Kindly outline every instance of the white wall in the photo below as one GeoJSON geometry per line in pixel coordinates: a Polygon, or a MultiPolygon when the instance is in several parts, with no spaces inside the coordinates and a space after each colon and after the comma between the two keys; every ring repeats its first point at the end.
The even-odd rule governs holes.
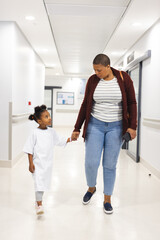
{"type": "Polygon", "coordinates": [[[11,56],[12,42],[10,36],[11,36],[12,28],[10,24],[8,23],[0,23],[0,69],[1,67],[0,74],[0,124],[0,159],[8,160],[8,145],[9,131],[8,127],[9,125],[9,111],[8,107],[10,106],[7,104],[11,101],[12,97],[12,92],[11,87],[12,83],[11,78],[11,60],[10,62],[11,56]]]}
{"type": "Polygon", "coordinates": [[[53,96],[53,125],[56,126],[70,126],[74,127],[78,114],[84,95],[79,93],[83,82],[80,78],[65,77],[59,76],[54,76],[56,77],[49,78],[46,77],[45,85],[48,86],[59,86],[63,88],[61,89],[54,89],[53,96]],[[75,99],[74,104],[75,105],[57,105],[56,97],[58,91],[67,92],[74,92],[75,99]],[[64,113],[64,111],[67,111],[67,113],[64,113]]]}
{"type": "MultiPolygon", "coordinates": [[[[142,100],[141,107],[142,112],[141,119],[142,119],[141,124],[141,130],[140,157],[152,167],[156,170],[160,172],[160,127],[149,126],[144,124],[145,118],[160,119],[160,75],[159,71],[160,67],[160,19],[150,30],[146,32],[143,36],[130,50],[124,57],[124,63],[126,63],[126,59],[129,54],[134,51],[137,57],[141,55],[147,51],[147,50],[151,50],[151,58],[143,62],[142,83],[142,97],[141,102],[142,100]]],[[[123,61],[121,59],[119,62],[123,61]]]]}
{"type": "Polygon", "coordinates": [[[43,103],[44,97],[44,86],[45,72],[45,68],[43,64],[31,47],[24,36],[14,23],[13,27],[14,31],[13,32],[13,39],[14,47],[13,45],[12,66],[12,98],[13,104],[13,114],[15,114],[32,111],[34,106],[38,105],[43,103]],[[28,101],[31,101],[31,106],[28,105],[28,101]]]}
{"type": "MultiPolygon", "coordinates": [[[[13,48],[12,65],[12,98],[13,106],[12,113],[13,115],[27,113],[33,113],[35,106],[43,104],[44,100],[44,89],[45,69],[44,65],[35,53],[20,30],[14,23],[13,28],[13,40],[14,44],[13,48]],[[31,105],[27,105],[29,101],[31,101],[31,105]]],[[[22,150],[25,141],[28,134],[29,130],[36,125],[32,120],[31,124],[28,119],[28,121],[22,121],[17,124],[13,124],[12,129],[12,158],[14,159],[22,150]]]]}
{"type": "MultiPolygon", "coordinates": [[[[39,58],[35,53],[27,40],[21,31],[15,23],[11,22],[0,22],[0,29],[1,33],[0,44],[0,48],[4,55],[0,55],[0,60],[3,71],[3,75],[1,78],[0,82],[2,97],[3,104],[0,111],[2,122],[3,120],[6,124],[1,124],[0,128],[4,133],[2,136],[0,133],[1,147],[1,152],[4,153],[0,155],[0,160],[8,160],[14,159],[22,152],[23,146],[27,136],[32,128],[35,124],[26,119],[24,119],[12,124],[12,140],[11,155],[11,159],[9,159],[8,153],[8,123],[9,102],[12,102],[12,115],[16,115],[33,112],[33,108],[37,105],[43,104],[44,100],[44,89],[45,69],[44,65],[39,58]],[[28,101],[31,101],[31,106],[28,105],[28,101]],[[8,113],[4,115],[4,111],[8,113]]],[[[1,70],[0,74],[2,74],[1,70]]]]}

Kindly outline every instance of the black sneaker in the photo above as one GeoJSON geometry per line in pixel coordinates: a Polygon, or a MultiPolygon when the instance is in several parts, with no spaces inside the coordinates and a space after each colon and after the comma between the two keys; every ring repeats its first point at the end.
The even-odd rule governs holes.
{"type": "Polygon", "coordinates": [[[86,193],[83,198],[83,201],[82,201],[84,205],[88,204],[90,201],[93,195],[96,191],[96,187],[93,193],[92,193],[88,191],[86,193]]]}
{"type": "Polygon", "coordinates": [[[110,203],[106,202],[108,203],[104,203],[104,212],[107,214],[109,214],[113,213],[113,209],[110,203]]]}

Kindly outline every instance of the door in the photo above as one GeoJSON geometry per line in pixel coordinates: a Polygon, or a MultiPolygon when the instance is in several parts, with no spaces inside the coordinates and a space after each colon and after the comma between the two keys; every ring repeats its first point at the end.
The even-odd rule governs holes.
{"type": "Polygon", "coordinates": [[[140,63],[138,64],[128,71],[128,72],[130,76],[133,81],[135,92],[137,104],[137,136],[134,140],[130,141],[128,145],[128,149],[127,153],[137,162],[139,162],[139,154],[140,130],[141,106],[141,78],[142,64],[140,63]]]}
{"type": "MultiPolygon", "coordinates": [[[[47,107],[48,111],[49,112],[52,119],[53,119],[53,88],[46,88],[45,86],[44,95],[44,103],[47,107]]],[[[51,125],[50,127],[52,127],[52,122],[51,125]]]]}

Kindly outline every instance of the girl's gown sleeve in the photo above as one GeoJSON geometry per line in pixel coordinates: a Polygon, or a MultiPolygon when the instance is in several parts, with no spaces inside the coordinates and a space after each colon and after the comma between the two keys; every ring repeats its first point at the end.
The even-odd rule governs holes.
{"type": "Polygon", "coordinates": [[[27,153],[28,154],[32,154],[33,156],[35,143],[36,137],[35,139],[35,134],[33,131],[32,133],[28,138],[23,148],[23,152],[27,153]]]}

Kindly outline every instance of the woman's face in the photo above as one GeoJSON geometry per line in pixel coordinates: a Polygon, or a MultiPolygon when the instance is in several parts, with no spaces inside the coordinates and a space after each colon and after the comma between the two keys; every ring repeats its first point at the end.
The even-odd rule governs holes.
{"type": "Polygon", "coordinates": [[[104,66],[100,64],[95,64],[97,65],[93,64],[93,68],[95,72],[95,73],[97,76],[98,77],[101,79],[103,78],[103,79],[109,74],[110,66],[109,65],[105,66],[104,66]]]}

